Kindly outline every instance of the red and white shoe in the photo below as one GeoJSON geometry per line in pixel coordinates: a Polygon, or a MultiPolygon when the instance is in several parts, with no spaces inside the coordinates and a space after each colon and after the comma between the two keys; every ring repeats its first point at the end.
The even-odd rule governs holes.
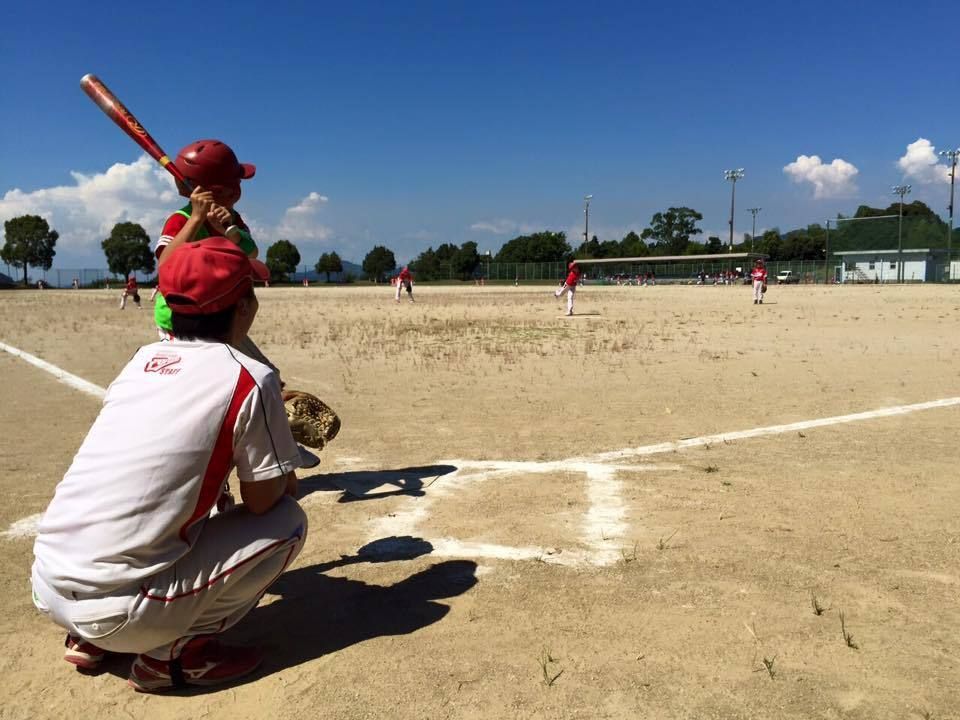
{"type": "Polygon", "coordinates": [[[68,634],[65,641],[65,647],[64,660],[84,670],[93,670],[97,669],[105,657],[106,651],[87,641],[82,638],[68,634]]]}
{"type": "Polygon", "coordinates": [[[132,665],[128,683],[138,692],[161,692],[191,686],[212,686],[230,682],[256,670],[262,662],[262,654],[257,648],[223,646],[213,636],[197,636],[188,642],[177,659],[166,661],[158,660],[143,654],[137,656],[132,665]]]}

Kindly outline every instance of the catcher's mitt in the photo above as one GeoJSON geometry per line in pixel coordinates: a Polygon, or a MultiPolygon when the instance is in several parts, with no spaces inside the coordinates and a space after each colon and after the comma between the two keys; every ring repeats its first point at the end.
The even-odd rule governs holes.
{"type": "Polygon", "coordinates": [[[299,443],[312,448],[321,449],[336,437],[341,426],[340,420],[336,413],[320,399],[308,393],[300,391],[284,391],[285,409],[294,439],[299,443]]]}
{"type": "Polygon", "coordinates": [[[768,284],[764,283],[761,289],[762,293],[766,293],[767,291],[767,285],[768,284]]]}

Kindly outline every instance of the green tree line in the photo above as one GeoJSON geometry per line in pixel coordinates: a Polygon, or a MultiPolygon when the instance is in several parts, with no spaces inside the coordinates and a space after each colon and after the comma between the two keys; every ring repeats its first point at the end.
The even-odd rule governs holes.
{"type": "MultiPolygon", "coordinates": [[[[701,213],[689,207],[671,207],[652,216],[649,226],[638,233],[632,230],[619,239],[600,240],[596,235],[573,248],[564,233],[547,230],[518,236],[506,242],[494,256],[481,257],[475,241],[426,248],[409,265],[418,280],[472,279],[481,273],[483,259],[499,263],[531,263],[564,262],[574,258],[590,259],[676,255],[720,254],[729,248],[718,236],[702,238],[701,213]]],[[[829,223],[829,251],[895,249],[901,237],[903,249],[947,247],[947,224],[922,201],[904,203],[902,228],[897,217],[901,208],[897,202],[884,208],[862,205],[850,216],[840,215],[829,223]]],[[[0,259],[19,270],[26,285],[28,267],[51,268],[59,235],[41,216],[25,215],[4,222],[5,242],[0,251],[0,259]]],[[[735,252],[755,252],[767,255],[771,260],[823,261],[828,246],[827,227],[817,223],[784,232],[772,227],[755,238],[746,233],[731,249],[735,252]]],[[[153,273],[155,264],[149,236],[139,224],[128,222],[117,223],[101,244],[111,273],[125,276],[135,271],[153,273]]],[[[268,247],[265,258],[274,282],[286,281],[302,261],[297,245],[282,238],[268,247]]],[[[365,278],[382,283],[398,270],[393,250],[378,244],[366,254],[361,265],[365,278]]],[[[332,275],[344,273],[344,262],[336,252],[324,252],[312,267],[329,282],[332,275]]],[[[960,228],[954,230],[952,246],[960,246],[960,228]]]]}

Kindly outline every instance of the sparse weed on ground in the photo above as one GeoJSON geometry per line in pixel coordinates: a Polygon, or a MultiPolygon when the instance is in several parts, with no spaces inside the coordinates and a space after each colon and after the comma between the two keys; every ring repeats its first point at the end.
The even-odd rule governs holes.
{"type": "Polygon", "coordinates": [[[675,530],[670,535],[665,537],[661,536],[658,541],[657,545],[657,549],[662,551],[668,548],[670,542],[675,535],[679,532],[679,528],[675,530]]]}
{"type": "Polygon", "coordinates": [[[841,630],[843,638],[847,647],[857,650],[859,649],[859,645],[854,640],[852,633],[847,628],[845,622],[845,615],[842,609],[839,613],[841,626],[841,630]]]}
{"type": "Polygon", "coordinates": [[[553,666],[558,662],[557,659],[553,658],[547,648],[543,648],[538,658],[538,663],[541,669],[542,675],[542,682],[547,687],[551,687],[564,672],[564,668],[554,671],[553,666]]]}
{"type": "Polygon", "coordinates": [[[815,594],[811,592],[811,604],[813,612],[816,616],[820,616],[829,608],[824,608],[821,604],[819,599],[815,594]]]}

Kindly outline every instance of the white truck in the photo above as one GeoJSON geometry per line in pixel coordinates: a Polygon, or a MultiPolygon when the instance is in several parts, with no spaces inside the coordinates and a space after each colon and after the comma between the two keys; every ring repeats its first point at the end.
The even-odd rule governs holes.
{"type": "Polygon", "coordinates": [[[778,273],[776,277],[777,284],[795,284],[799,283],[799,277],[790,270],[785,270],[778,273]]]}

